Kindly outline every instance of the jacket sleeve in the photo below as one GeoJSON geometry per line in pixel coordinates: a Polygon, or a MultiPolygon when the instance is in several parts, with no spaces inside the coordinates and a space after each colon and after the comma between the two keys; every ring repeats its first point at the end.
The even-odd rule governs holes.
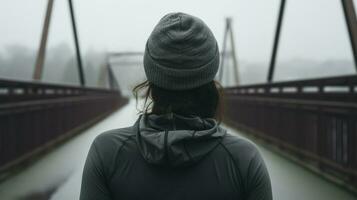
{"type": "Polygon", "coordinates": [[[251,161],[249,165],[248,172],[248,177],[247,200],[271,200],[273,199],[272,195],[272,191],[270,178],[265,164],[263,159],[258,151],[257,151],[251,161]]]}
{"type": "Polygon", "coordinates": [[[85,164],[83,172],[81,189],[80,196],[80,200],[111,200],[110,193],[108,186],[106,182],[105,174],[104,169],[101,158],[98,153],[96,145],[96,141],[94,141],[91,146],[85,164]]]}

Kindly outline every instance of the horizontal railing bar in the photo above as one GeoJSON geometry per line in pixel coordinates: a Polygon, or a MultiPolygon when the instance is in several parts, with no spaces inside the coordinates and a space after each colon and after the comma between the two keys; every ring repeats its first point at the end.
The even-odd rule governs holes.
{"type": "Polygon", "coordinates": [[[15,88],[15,87],[30,88],[39,88],[58,89],[68,89],[84,91],[98,92],[107,93],[111,93],[109,92],[113,91],[107,88],[85,87],[69,85],[61,84],[50,83],[34,82],[19,80],[13,80],[1,78],[0,81],[0,88],[10,87],[15,88]]]}
{"type": "Polygon", "coordinates": [[[285,104],[304,105],[310,105],[317,106],[322,107],[320,106],[330,107],[334,107],[350,109],[357,109],[357,101],[356,103],[346,102],[323,101],[313,100],[308,100],[288,99],[283,99],[264,97],[259,97],[239,96],[233,95],[228,98],[231,98],[235,100],[248,101],[260,102],[265,103],[285,104]]]}
{"type": "Polygon", "coordinates": [[[1,104],[0,107],[0,115],[2,111],[8,109],[16,109],[24,107],[32,107],[45,105],[54,104],[60,104],[73,103],[86,101],[89,100],[106,99],[109,97],[103,96],[80,96],[76,97],[66,98],[61,98],[42,100],[37,100],[20,102],[12,103],[1,104]]]}
{"type": "Polygon", "coordinates": [[[290,86],[298,87],[307,86],[344,86],[357,85],[357,75],[345,75],[347,76],[342,76],[323,78],[309,79],[293,81],[285,81],[269,83],[259,84],[246,85],[233,87],[228,87],[224,89],[227,91],[237,89],[261,88],[281,87],[290,86]]]}

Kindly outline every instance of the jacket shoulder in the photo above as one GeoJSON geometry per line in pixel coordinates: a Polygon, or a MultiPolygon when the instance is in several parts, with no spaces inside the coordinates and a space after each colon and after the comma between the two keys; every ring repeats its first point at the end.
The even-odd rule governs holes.
{"type": "Polygon", "coordinates": [[[271,186],[269,174],[263,158],[255,144],[249,140],[241,137],[237,135],[233,135],[227,134],[228,135],[222,139],[222,144],[230,154],[235,164],[238,169],[242,179],[245,187],[246,195],[249,199],[264,199],[271,200],[272,198],[271,186]]]}
{"type": "Polygon", "coordinates": [[[262,157],[257,147],[253,142],[238,135],[233,135],[228,133],[222,140],[222,144],[227,152],[231,157],[234,163],[240,172],[242,176],[242,178],[246,180],[252,171],[261,165],[265,165],[262,157]]]}
{"type": "Polygon", "coordinates": [[[131,140],[135,138],[135,132],[133,131],[133,127],[124,127],[126,128],[115,129],[107,131],[104,132],[98,135],[94,140],[91,148],[94,148],[96,152],[98,158],[97,159],[101,162],[105,172],[105,174],[111,174],[113,170],[112,167],[115,166],[114,162],[122,150],[128,148],[123,148],[130,144],[132,144],[131,140]]]}
{"type": "Polygon", "coordinates": [[[257,147],[254,143],[247,139],[241,137],[237,135],[227,135],[224,139],[223,137],[222,145],[224,145],[227,151],[229,151],[233,160],[234,160],[235,164],[238,169],[244,184],[245,194],[248,199],[261,199],[272,200],[272,193],[270,179],[268,171],[262,156],[259,151],[257,147]]]}
{"type": "Polygon", "coordinates": [[[133,127],[126,127],[124,128],[114,129],[106,131],[100,134],[95,138],[93,143],[94,143],[97,145],[103,146],[110,145],[119,145],[124,142],[124,141],[129,139],[134,136],[135,136],[135,134],[133,130],[133,127]]]}
{"type": "Polygon", "coordinates": [[[232,155],[234,157],[237,159],[248,159],[248,160],[256,155],[259,151],[256,145],[251,141],[238,135],[234,135],[230,133],[227,133],[225,137],[222,140],[222,144],[232,155]]]}

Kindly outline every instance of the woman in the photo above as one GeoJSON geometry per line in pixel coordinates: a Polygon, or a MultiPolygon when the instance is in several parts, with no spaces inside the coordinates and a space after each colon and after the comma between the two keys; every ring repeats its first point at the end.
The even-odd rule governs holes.
{"type": "Polygon", "coordinates": [[[83,174],[80,200],[112,200],[159,199],[198,200],[217,199],[254,200],[271,200],[272,196],[269,176],[263,160],[255,146],[250,142],[239,137],[228,134],[225,129],[221,128],[216,120],[220,112],[220,94],[214,81],[219,65],[219,51],[215,37],[203,21],[193,16],[182,13],[170,13],[163,17],[154,29],[147,42],[144,57],[144,65],[147,81],[134,88],[136,95],[140,89],[146,89],[146,100],[151,99],[151,103],[147,105],[143,112],[133,126],[109,131],[98,136],[93,143],[88,154],[83,174]]]}

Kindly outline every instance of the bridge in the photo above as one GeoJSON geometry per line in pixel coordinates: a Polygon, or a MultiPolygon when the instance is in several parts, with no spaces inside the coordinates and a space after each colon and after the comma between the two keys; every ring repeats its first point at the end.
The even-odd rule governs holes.
{"type": "MultiPolygon", "coordinates": [[[[224,87],[224,126],[233,134],[238,134],[255,142],[263,155],[271,176],[274,199],[305,199],[348,200],[357,199],[357,74],[298,80],[278,81],[274,79],[277,57],[287,0],[280,0],[268,72],[265,83],[255,84],[242,84],[234,30],[232,18],[226,18],[221,51],[221,60],[219,72],[216,78],[224,87]]],[[[44,73],[48,40],[51,36],[49,31],[54,4],[54,0],[48,0],[41,34],[41,38],[34,65],[32,80],[19,80],[1,77],[0,82],[0,198],[5,200],[18,199],[40,200],[45,199],[78,199],[83,166],[90,144],[97,135],[106,130],[132,125],[137,117],[135,100],[131,98],[130,89],[143,73],[141,63],[143,52],[107,52],[104,64],[96,66],[100,70],[97,87],[89,86],[79,41],[80,36],[76,22],[75,7],[72,0],[67,0],[76,55],[75,60],[79,84],[75,86],[41,81],[44,73]]],[[[357,72],[357,19],[353,0],[341,0],[340,2],[346,24],[353,63],[357,72]]]]}

